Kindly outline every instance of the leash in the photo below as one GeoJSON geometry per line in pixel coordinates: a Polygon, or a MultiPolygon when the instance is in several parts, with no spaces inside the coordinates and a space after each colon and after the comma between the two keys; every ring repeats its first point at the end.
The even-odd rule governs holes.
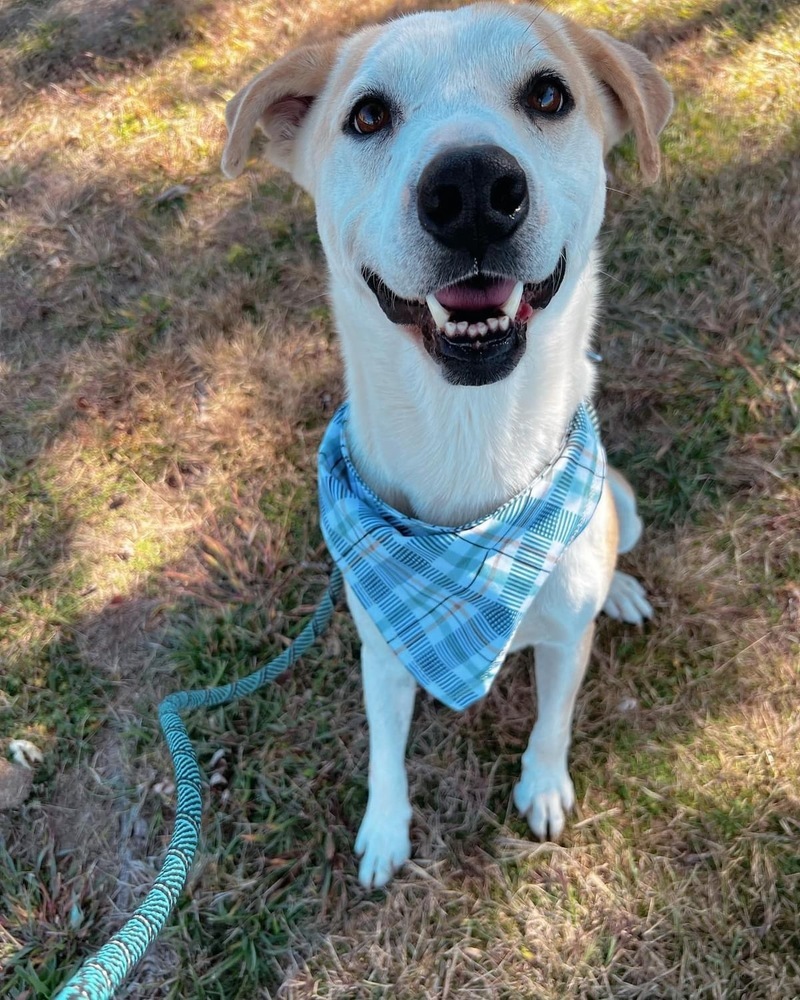
{"type": "Polygon", "coordinates": [[[159,706],[159,719],[174,766],[177,801],[175,825],[162,866],[155,882],[142,903],[128,920],[94,956],[88,959],[56,995],[54,1000],[108,1000],[142,957],[149,946],[161,931],[186,883],[198,844],[202,814],[201,775],[197,758],[180,715],[185,710],[216,707],[253,693],[272,681],[296,662],[329,625],[335,605],[342,591],[342,577],[338,568],[334,568],[329,585],[311,619],[284,652],[246,677],[222,686],[191,691],[178,691],[164,699],[159,706]]]}
{"type": "MultiPolygon", "coordinates": [[[[96,954],[85,962],[56,995],[54,1000],[108,1000],[140,960],[149,946],[161,931],[186,883],[198,844],[202,814],[201,775],[197,758],[180,715],[185,710],[216,707],[253,693],[272,681],[296,662],[327,627],[343,588],[342,574],[337,565],[332,572],[329,585],[313,615],[296,638],[284,652],[246,677],[222,686],[191,691],[179,691],[165,698],[159,706],[159,719],[173,763],[177,796],[175,825],[162,866],[155,882],[142,903],[127,921],[96,954]]],[[[599,434],[597,415],[591,403],[587,401],[585,409],[595,430],[599,434]]],[[[600,360],[598,356],[589,354],[591,360],[600,360]]]]}

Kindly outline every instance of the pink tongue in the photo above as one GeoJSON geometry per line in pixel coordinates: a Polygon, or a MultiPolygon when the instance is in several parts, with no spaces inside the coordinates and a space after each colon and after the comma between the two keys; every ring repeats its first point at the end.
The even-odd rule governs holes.
{"type": "Polygon", "coordinates": [[[462,283],[446,287],[436,292],[435,296],[441,305],[450,310],[467,310],[471,311],[486,310],[498,307],[506,301],[515,287],[516,282],[511,279],[501,279],[483,288],[474,288],[462,283]]]}

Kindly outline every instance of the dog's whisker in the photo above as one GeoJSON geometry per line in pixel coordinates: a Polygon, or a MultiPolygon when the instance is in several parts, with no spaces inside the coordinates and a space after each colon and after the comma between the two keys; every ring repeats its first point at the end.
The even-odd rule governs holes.
{"type": "Polygon", "coordinates": [[[615,283],[620,285],[625,286],[625,282],[619,278],[600,268],[598,268],[597,273],[601,275],[611,281],[615,283]]]}
{"type": "Polygon", "coordinates": [[[560,34],[560,29],[556,28],[553,31],[542,37],[532,46],[530,47],[529,52],[532,53],[534,52],[547,41],[551,38],[556,36],[560,34]]]}

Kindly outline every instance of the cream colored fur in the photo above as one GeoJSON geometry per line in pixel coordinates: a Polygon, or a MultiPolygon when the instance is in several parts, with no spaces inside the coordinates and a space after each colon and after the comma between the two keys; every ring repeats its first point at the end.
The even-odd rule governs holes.
{"type": "MultiPolygon", "coordinates": [[[[363,479],[390,504],[427,521],[454,526],[485,514],[519,491],[554,457],[578,403],[593,396],[594,369],[586,354],[591,342],[598,295],[595,243],[605,207],[605,151],[632,128],[648,180],[659,172],[657,137],[672,107],[668,89],[646,58],[630,47],[538,8],[485,4],[456,11],[414,15],[362,30],[350,39],[298,50],[267,69],[233,99],[228,111],[229,138],[222,165],[230,177],[243,170],[252,131],[258,122],[270,139],[266,151],[313,195],[331,276],[330,291],[341,339],[351,411],[350,446],[363,479]],[[450,385],[415,336],[387,319],[360,273],[368,265],[402,298],[425,298],[434,254],[410,203],[422,168],[444,147],[482,143],[503,146],[523,165],[536,200],[519,238],[524,248],[519,281],[538,282],[551,272],[563,244],[569,248],[567,274],[554,300],[530,321],[526,352],[510,375],[487,386],[450,385]],[[542,66],[558,69],[574,93],[575,109],[557,128],[532,126],[511,99],[518,79],[542,66]],[[389,140],[355,139],[342,127],[354,102],[367,91],[388,88],[404,111],[389,140]]],[[[592,521],[559,562],[517,634],[515,648],[535,648],[538,717],[525,752],[513,799],[536,836],[558,838],[575,799],[567,765],[573,705],[590,653],[595,618],[600,610],[637,624],[652,611],[638,582],[615,570],[616,554],[636,544],[641,528],[630,486],[615,472],[592,521]]],[[[362,640],[362,662],[370,741],[369,801],[356,843],[363,885],[382,886],[410,855],[410,814],[404,758],[416,687],[351,593],[350,606],[362,640]]]]}

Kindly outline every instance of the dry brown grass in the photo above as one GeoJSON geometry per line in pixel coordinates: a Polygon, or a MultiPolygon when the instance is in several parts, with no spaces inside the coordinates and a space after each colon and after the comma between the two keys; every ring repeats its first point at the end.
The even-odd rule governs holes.
{"type": "MultiPolygon", "coordinates": [[[[602,410],[611,455],[635,482],[650,530],[630,564],[653,593],[659,617],[644,633],[603,621],[577,714],[573,762],[580,807],[561,847],[534,844],[507,804],[533,714],[530,657],[518,656],[482,705],[460,717],[423,698],[414,721],[411,752],[415,860],[385,893],[366,894],[356,883],[351,847],[365,801],[366,745],[353,626],[342,611],[321,648],[261,699],[190,720],[204,765],[222,748],[205,822],[205,847],[177,916],[135,976],[129,997],[565,997],[786,998],[800,995],[798,656],[800,652],[800,282],[796,3],[653,1],[643,4],[573,2],[564,7],[636,41],[654,56],[678,89],[679,107],[665,137],[666,179],[642,193],[626,146],[616,156],[607,241],[602,410]]],[[[326,3],[130,2],[47,1],[0,4],[0,267],[0,730],[36,742],[46,754],[27,806],[0,816],[0,996],[43,996],[127,914],[155,875],[173,820],[169,765],[155,722],[155,703],[168,691],[240,675],[284,645],[322,589],[327,571],[314,511],[314,449],[343,388],[310,202],[262,164],[231,186],[218,177],[223,102],[255,69],[309,33],[344,29],[387,8],[326,3]]]]}

